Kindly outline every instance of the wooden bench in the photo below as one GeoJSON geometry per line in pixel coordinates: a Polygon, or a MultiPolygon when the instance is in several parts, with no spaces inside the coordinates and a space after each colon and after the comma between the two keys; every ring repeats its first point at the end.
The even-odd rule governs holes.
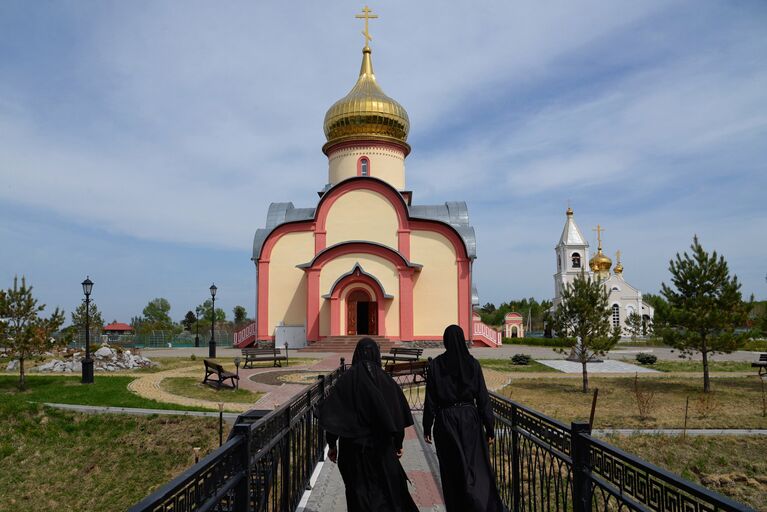
{"type": "Polygon", "coordinates": [[[763,375],[767,375],[767,353],[762,353],[764,354],[760,354],[758,362],[754,362],[751,366],[759,369],[757,374],[761,377],[763,375]]]}
{"type": "Polygon", "coordinates": [[[203,382],[204,384],[208,384],[219,388],[222,386],[226,386],[226,381],[231,379],[231,385],[232,389],[238,388],[239,375],[225,370],[222,365],[210,360],[206,359],[204,360],[205,370],[205,376],[203,382]],[[216,375],[217,379],[211,379],[212,375],[216,375]]]}
{"type": "Polygon", "coordinates": [[[401,385],[409,384],[409,385],[425,383],[426,379],[428,365],[428,361],[422,360],[415,360],[411,361],[385,364],[384,371],[393,378],[401,385]],[[412,376],[412,380],[408,378],[412,376]]]}
{"type": "Polygon", "coordinates": [[[284,356],[280,348],[261,348],[249,347],[241,349],[245,360],[242,368],[253,368],[253,362],[272,361],[274,367],[281,367],[281,361],[285,361],[288,362],[288,350],[286,345],[284,356]]]}
{"type": "Polygon", "coordinates": [[[402,361],[418,361],[423,353],[423,349],[415,348],[394,347],[389,350],[389,354],[382,356],[382,361],[389,361],[393,362],[402,361]]]}

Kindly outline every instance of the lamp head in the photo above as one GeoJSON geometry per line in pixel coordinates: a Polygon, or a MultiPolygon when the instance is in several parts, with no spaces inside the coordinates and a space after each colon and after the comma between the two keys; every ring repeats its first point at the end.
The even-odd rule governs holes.
{"type": "Polygon", "coordinates": [[[217,287],[213,283],[209,289],[210,289],[211,296],[215,298],[217,290],[217,287]]]}
{"type": "Polygon", "coordinates": [[[92,289],[94,283],[90,280],[88,276],[87,276],[85,281],[84,281],[80,284],[82,284],[83,291],[86,296],[86,297],[90,296],[92,289]]]}

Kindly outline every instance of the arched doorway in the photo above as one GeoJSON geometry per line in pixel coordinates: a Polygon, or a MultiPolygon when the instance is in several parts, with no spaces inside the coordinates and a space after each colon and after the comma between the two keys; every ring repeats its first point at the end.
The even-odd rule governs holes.
{"type": "Polygon", "coordinates": [[[513,338],[517,338],[518,336],[518,327],[515,325],[514,324],[511,328],[511,337],[513,338]]]}
{"type": "Polygon", "coordinates": [[[347,335],[358,335],[362,334],[373,335],[378,335],[378,312],[377,303],[373,301],[367,290],[358,288],[351,291],[346,298],[346,311],[347,327],[346,331],[347,335]]]}

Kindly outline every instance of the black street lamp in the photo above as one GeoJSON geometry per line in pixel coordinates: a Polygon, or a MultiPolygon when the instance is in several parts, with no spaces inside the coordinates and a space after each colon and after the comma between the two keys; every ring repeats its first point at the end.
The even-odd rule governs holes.
{"type": "Polygon", "coordinates": [[[86,307],[85,316],[85,347],[86,351],[85,358],[81,361],[82,373],[82,384],[90,384],[94,382],[93,363],[90,354],[90,343],[89,320],[89,310],[90,296],[92,289],[94,283],[87,276],[85,281],[81,282],[85,298],[85,303],[86,307]]]}
{"type": "Polygon", "coordinates": [[[212,315],[211,332],[211,336],[209,344],[209,358],[216,358],[215,330],[215,318],[216,314],[215,309],[215,299],[217,288],[213,283],[209,289],[211,294],[212,300],[212,315]]]}
{"type": "Polygon", "coordinates": [[[196,330],[195,343],[195,347],[199,347],[199,319],[200,307],[198,306],[195,310],[196,323],[195,324],[196,330]]]}

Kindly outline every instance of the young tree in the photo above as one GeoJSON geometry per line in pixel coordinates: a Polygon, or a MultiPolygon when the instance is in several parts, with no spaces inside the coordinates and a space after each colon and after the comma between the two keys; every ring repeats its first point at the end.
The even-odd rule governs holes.
{"type": "Polygon", "coordinates": [[[596,356],[604,356],[620,339],[620,326],[611,327],[612,312],[608,307],[608,292],[600,279],[593,280],[582,271],[571,284],[567,284],[563,290],[561,303],[553,315],[552,324],[558,335],[569,340],[572,348],[571,357],[582,364],[583,392],[588,392],[589,387],[587,363],[596,356]]]}
{"type": "Polygon", "coordinates": [[[26,285],[25,278],[21,278],[21,286],[18,285],[18,278],[14,277],[13,287],[6,290],[0,290],[0,316],[6,320],[0,323],[2,331],[0,333],[5,339],[4,343],[18,356],[20,373],[18,387],[22,390],[26,388],[24,360],[46,351],[52,344],[52,334],[61,327],[65,318],[64,312],[56,308],[49,318],[44,318],[39,315],[45,310],[45,305],[38,305],[37,301],[32,294],[32,287],[26,285]]]}
{"type": "Polygon", "coordinates": [[[654,328],[664,341],[688,355],[700,352],[703,364],[704,392],[710,392],[709,356],[718,353],[729,353],[742,346],[750,336],[749,331],[735,332],[736,328],[745,325],[752,301],[743,303],[740,284],[736,276],[730,277],[728,266],[723,257],[714,252],[709,255],[700,244],[696,235],[690,248],[692,254],[677,255],[669,264],[672,287],[662,283],[661,292],[668,304],[656,311],[654,328]]]}
{"type": "MultiPolygon", "coordinates": [[[[104,322],[101,313],[93,300],[91,300],[88,310],[89,314],[89,324],[92,337],[97,338],[104,326],[104,322]]],[[[84,335],[86,322],[85,323],[86,310],[86,306],[83,300],[71,315],[72,324],[75,328],[74,334],[77,336],[84,335]]]]}
{"type": "Polygon", "coordinates": [[[193,328],[196,321],[196,317],[194,312],[190,310],[186,314],[184,318],[181,322],[185,330],[191,332],[193,328]]]}
{"type": "MultiPolygon", "coordinates": [[[[210,330],[212,317],[212,303],[211,299],[206,299],[201,305],[197,306],[199,317],[199,328],[200,332],[207,332],[210,330]]],[[[222,325],[226,320],[226,314],[224,310],[216,307],[215,314],[216,325],[222,325]]]]}
{"type": "Polygon", "coordinates": [[[234,322],[235,325],[239,325],[245,323],[247,320],[247,313],[245,307],[238,305],[233,308],[234,322]]]}
{"type": "Polygon", "coordinates": [[[646,328],[643,324],[642,317],[637,312],[633,312],[625,318],[626,329],[630,336],[632,341],[636,341],[637,337],[643,334],[643,332],[646,328]]]}

